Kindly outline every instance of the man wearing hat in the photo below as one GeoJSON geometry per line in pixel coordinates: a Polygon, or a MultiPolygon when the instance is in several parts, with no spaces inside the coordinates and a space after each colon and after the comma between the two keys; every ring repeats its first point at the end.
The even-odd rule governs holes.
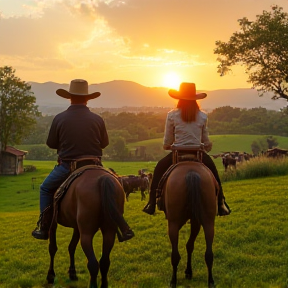
{"type": "MultiPolygon", "coordinates": [[[[59,89],[55,92],[60,96],[70,100],[71,104],[68,109],[55,116],[51,126],[46,144],[53,149],[57,149],[58,159],[58,163],[40,186],[40,216],[36,228],[32,233],[33,238],[45,240],[49,238],[48,234],[51,222],[51,212],[47,213],[53,203],[54,194],[59,187],[66,179],[70,174],[70,169],[71,159],[88,158],[88,157],[97,159],[98,164],[102,165],[101,162],[102,151],[109,143],[108,136],[104,121],[100,116],[90,111],[87,105],[87,101],[96,98],[100,96],[100,92],[88,93],[88,81],[80,79],[71,80],[69,91],[63,89],[59,89]]],[[[121,216],[122,221],[125,225],[119,225],[123,237],[123,241],[130,239],[135,235],[121,216]]]]}
{"type": "MultiPolygon", "coordinates": [[[[174,109],[168,112],[166,120],[165,130],[163,144],[163,149],[167,150],[171,150],[171,145],[178,146],[182,146],[201,145],[203,142],[205,149],[208,153],[212,148],[212,144],[209,140],[207,124],[208,117],[204,112],[200,110],[197,100],[205,98],[208,95],[204,93],[196,93],[196,87],[194,83],[181,83],[179,91],[171,89],[167,92],[171,97],[178,100],[177,108],[174,109]]],[[[150,189],[150,195],[148,204],[144,207],[143,212],[152,215],[155,213],[156,201],[156,191],[161,178],[166,171],[172,164],[172,152],[171,152],[158,162],[155,168],[150,189]]],[[[215,164],[208,154],[203,153],[202,162],[211,170],[219,184],[220,190],[218,196],[218,216],[230,215],[230,211],[229,207],[226,203],[222,188],[220,179],[215,164]]]]}

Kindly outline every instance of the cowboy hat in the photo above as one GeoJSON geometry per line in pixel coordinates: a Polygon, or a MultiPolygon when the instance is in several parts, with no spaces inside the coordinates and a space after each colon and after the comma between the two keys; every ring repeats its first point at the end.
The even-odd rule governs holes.
{"type": "Polygon", "coordinates": [[[169,90],[168,93],[171,97],[175,99],[190,100],[197,100],[205,98],[208,95],[205,93],[196,93],[196,87],[194,83],[186,83],[184,82],[180,84],[179,91],[172,89],[169,90]]]}
{"type": "Polygon", "coordinates": [[[68,91],[64,89],[58,89],[56,92],[58,95],[62,97],[67,99],[71,99],[71,96],[86,96],[84,97],[88,100],[96,98],[100,96],[101,94],[100,92],[88,93],[88,83],[86,80],[78,79],[74,79],[76,80],[72,80],[70,83],[69,91],[68,91]]]}

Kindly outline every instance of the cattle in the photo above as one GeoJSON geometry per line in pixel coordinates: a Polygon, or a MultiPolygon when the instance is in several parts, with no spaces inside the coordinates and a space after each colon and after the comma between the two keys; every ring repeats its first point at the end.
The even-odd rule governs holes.
{"type": "Polygon", "coordinates": [[[236,164],[237,160],[230,154],[224,154],[226,155],[222,156],[222,163],[225,169],[226,172],[229,169],[227,168],[232,168],[236,169],[236,164]]]}
{"type": "Polygon", "coordinates": [[[229,169],[227,168],[236,169],[237,163],[238,162],[246,161],[250,159],[252,156],[251,154],[244,152],[235,151],[233,152],[225,152],[218,154],[210,155],[215,159],[221,156],[222,160],[222,163],[226,171],[229,169]]]}
{"type": "Polygon", "coordinates": [[[125,192],[127,201],[128,201],[129,197],[130,194],[135,192],[135,191],[139,190],[139,189],[141,185],[141,180],[140,176],[130,175],[126,176],[122,176],[120,177],[120,181],[122,185],[125,192]]]}
{"type": "Polygon", "coordinates": [[[133,175],[124,176],[120,176],[116,173],[114,169],[110,168],[109,169],[110,171],[116,175],[122,186],[126,195],[127,202],[129,200],[129,196],[131,193],[135,193],[137,191],[141,191],[141,201],[145,200],[146,196],[146,190],[149,194],[150,185],[152,178],[152,173],[147,174],[143,172],[144,168],[138,171],[139,176],[133,175]]]}

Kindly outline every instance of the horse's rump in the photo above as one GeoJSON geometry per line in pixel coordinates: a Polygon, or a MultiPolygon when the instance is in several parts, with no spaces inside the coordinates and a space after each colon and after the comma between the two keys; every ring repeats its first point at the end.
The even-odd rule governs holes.
{"type": "Polygon", "coordinates": [[[111,221],[111,225],[113,225],[113,220],[106,216],[109,215],[109,206],[112,207],[117,208],[120,213],[123,214],[124,210],[125,195],[122,187],[119,181],[115,177],[102,168],[101,170],[87,170],[72,182],[63,199],[61,200],[60,207],[58,214],[58,223],[64,226],[74,228],[79,227],[79,221],[85,227],[91,229],[93,225],[93,230],[97,231],[104,222],[111,221]]]}
{"type": "Polygon", "coordinates": [[[197,162],[186,161],[177,164],[177,168],[173,169],[168,177],[164,186],[164,197],[166,214],[166,218],[171,221],[178,220],[181,218],[185,218],[184,222],[193,217],[199,219],[210,215],[215,218],[216,212],[216,185],[214,177],[212,173],[204,164],[197,162]]]}

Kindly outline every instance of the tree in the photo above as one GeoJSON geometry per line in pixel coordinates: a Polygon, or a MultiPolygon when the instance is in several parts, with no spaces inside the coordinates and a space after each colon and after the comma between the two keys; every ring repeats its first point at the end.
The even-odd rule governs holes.
{"type": "Polygon", "coordinates": [[[268,147],[268,149],[273,149],[271,148],[277,147],[278,143],[279,144],[276,137],[273,137],[272,135],[270,136],[266,139],[268,147]]]}
{"type": "Polygon", "coordinates": [[[265,137],[260,137],[262,138],[258,138],[252,142],[251,147],[251,149],[254,155],[259,155],[259,154],[264,152],[266,151],[268,147],[267,142],[265,137]]]}
{"type": "Polygon", "coordinates": [[[21,140],[30,132],[36,122],[36,117],[41,115],[38,110],[38,106],[35,105],[36,99],[29,84],[23,81],[19,78],[15,76],[15,70],[11,67],[5,66],[0,68],[0,147],[1,151],[5,150],[8,144],[20,144],[21,140]]]}
{"type": "Polygon", "coordinates": [[[245,67],[248,75],[248,80],[258,92],[260,96],[267,92],[273,92],[273,99],[285,98],[288,102],[288,13],[283,12],[283,8],[275,5],[270,12],[264,11],[262,15],[257,15],[254,22],[250,21],[245,17],[238,20],[240,27],[240,32],[233,33],[228,42],[216,41],[216,48],[213,53],[218,55],[217,61],[219,61],[218,72],[222,76],[228,73],[234,65],[241,65],[245,67]]]}

